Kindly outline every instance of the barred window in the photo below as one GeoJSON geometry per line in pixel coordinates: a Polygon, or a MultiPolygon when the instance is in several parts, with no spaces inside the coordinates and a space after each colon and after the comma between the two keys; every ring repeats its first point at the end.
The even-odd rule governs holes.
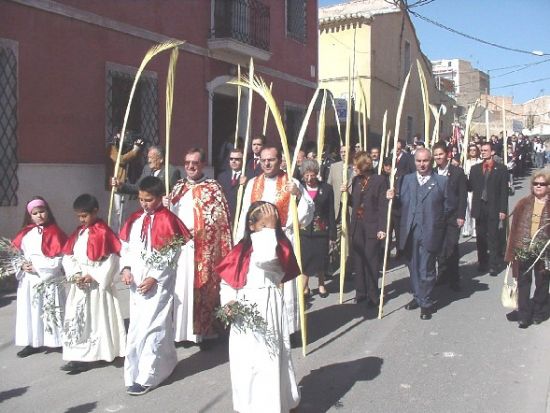
{"type": "Polygon", "coordinates": [[[286,27],[288,36],[298,41],[302,42],[306,42],[306,0],[286,0],[286,27]]]}
{"type": "MultiPolygon", "coordinates": [[[[158,93],[158,82],[155,74],[150,72],[144,72],[137,85],[129,115],[126,130],[132,133],[133,137],[139,137],[145,142],[145,146],[158,145],[160,141],[159,134],[158,93]]],[[[106,144],[111,143],[114,135],[119,132],[122,127],[131,89],[135,78],[135,69],[112,64],[107,67],[106,85],[107,89],[106,114],[106,144]]]]}
{"type": "Polygon", "coordinates": [[[17,170],[18,166],[17,153],[17,54],[17,43],[9,40],[0,39],[0,152],[2,155],[0,158],[0,206],[16,206],[18,202],[17,196],[18,182],[17,170]]]}

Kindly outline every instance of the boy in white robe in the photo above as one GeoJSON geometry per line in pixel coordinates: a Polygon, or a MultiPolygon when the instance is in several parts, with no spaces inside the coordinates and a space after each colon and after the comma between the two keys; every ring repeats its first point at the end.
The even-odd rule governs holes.
{"type": "Polygon", "coordinates": [[[128,395],[142,395],[157,386],[171,374],[177,363],[177,359],[172,322],[175,273],[173,266],[177,259],[181,249],[181,243],[187,242],[192,236],[180,219],[161,205],[164,192],[163,183],[156,177],[145,177],[139,184],[139,200],[141,208],[128,219],[121,230],[120,237],[123,242],[121,264],[123,268],[121,273],[123,282],[130,287],[130,320],[124,369],[124,378],[128,395]],[[178,247],[174,240],[180,240],[178,247]]]}
{"type": "Polygon", "coordinates": [[[65,246],[63,263],[67,278],[72,282],[67,300],[65,319],[63,325],[63,359],[69,362],[60,368],[72,375],[88,370],[97,361],[111,362],[117,357],[123,357],[126,343],[126,333],[115,286],[115,278],[119,272],[119,259],[121,244],[118,238],[105,222],[98,218],[99,205],[96,198],[88,194],[83,194],[74,201],[73,208],[81,224],[70,237],[65,246]]]}

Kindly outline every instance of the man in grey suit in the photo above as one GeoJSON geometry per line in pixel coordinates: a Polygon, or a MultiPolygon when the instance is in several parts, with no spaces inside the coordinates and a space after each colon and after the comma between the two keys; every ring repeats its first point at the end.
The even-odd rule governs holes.
{"type": "MultiPolygon", "coordinates": [[[[127,182],[121,182],[116,178],[112,177],[112,185],[116,187],[118,193],[122,193],[136,195],[138,194],[139,183],[140,183],[142,179],[148,176],[155,176],[164,182],[166,171],[164,163],[165,155],[164,150],[158,146],[152,146],[148,149],[147,156],[147,165],[144,166],[142,173],[138,180],[134,184],[127,182]]],[[[169,164],[168,168],[170,175],[169,185],[171,189],[177,181],[181,178],[180,170],[169,164]]]]}
{"type": "MultiPolygon", "coordinates": [[[[343,169],[344,159],[346,152],[346,146],[341,146],[340,151],[341,160],[333,163],[331,166],[328,178],[327,179],[327,184],[331,185],[333,189],[334,193],[334,207],[335,219],[339,220],[341,210],[340,212],[341,195],[340,188],[342,187],[343,179],[343,169]]],[[[349,154],[348,179],[347,186],[351,188],[352,172],[353,156],[353,151],[349,154]]],[[[349,192],[351,193],[351,189],[349,192]]]]}
{"type": "MultiPolygon", "coordinates": [[[[436,281],[436,259],[443,243],[447,215],[453,208],[453,202],[447,189],[447,177],[433,173],[431,152],[425,148],[418,148],[415,154],[415,160],[416,172],[405,175],[401,181],[399,191],[396,200],[401,207],[400,238],[400,248],[403,252],[409,269],[413,299],[404,307],[408,310],[421,309],[420,318],[427,321],[435,311],[434,302],[431,295],[436,281]]],[[[394,197],[395,192],[391,189],[388,193],[388,198],[394,197]]]]}

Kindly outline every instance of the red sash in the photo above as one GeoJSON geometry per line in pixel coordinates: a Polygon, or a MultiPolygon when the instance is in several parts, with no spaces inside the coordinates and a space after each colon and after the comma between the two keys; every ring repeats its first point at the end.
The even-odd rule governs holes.
{"type": "MultiPolygon", "coordinates": [[[[251,244],[244,253],[240,270],[239,267],[239,259],[241,252],[245,247],[242,239],[221,262],[216,268],[216,272],[218,272],[221,278],[226,281],[229,285],[235,289],[239,289],[245,286],[247,282],[247,276],[249,269],[252,250],[251,244]]],[[[278,244],[276,248],[277,257],[284,272],[282,283],[286,282],[295,278],[301,273],[290,241],[285,237],[278,240],[278,244]]]]}
{"type": "MultiPolygon", "coordinates": [[[[63,246],[65,244],[67,237],[65,233],[53,222],[42,227],[38,226],[42,232],[42,240],[41,249],[44,256],[51,258],[58,256],[62,254],[63,246]]],[[[19,249],[21,249],[22,238],[30,231],[38,225],[30,224],[25,227],[17,234],[12,242],[13,245],[19,249]]]]}
{"type": "MultiPolygon", "coordinates": [[[[89,235],[87,245],[87,256],[92,261],[98,261],[109,256],[111,254],[115,254],[120,255],[121,245],[120,241],[116,235],[106,223],[102,220],[98,220],[88,227],[89,235]]],[[[73,255],[74,251],[74,246],[81,232],[87,228],[83,226],[79,226],[70,236],[63,249],[63,253],[67,255],[73,255]]]]}
{"type": "MultiPolygon", "coordinates": [[[[154,217],[151,230],[151,244],[154,249],[159,250],[162,248],[175,237],[180,236],[184,238],[185,242],[189,241],[192,237],[190,232],[181,220],[174,214],[164,207],[162,206],[152,214],[154,217]]],[[[140,209],[131,215],[127,220],[120,231],[120,239],[127,242],[129,239],[131,229],[134,222],[146,212],[140,209]]]]}

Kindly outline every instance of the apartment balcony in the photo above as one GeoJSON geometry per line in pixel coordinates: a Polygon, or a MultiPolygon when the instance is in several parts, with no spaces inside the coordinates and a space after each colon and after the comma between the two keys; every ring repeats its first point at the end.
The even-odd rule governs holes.
{"type": "Polygon", "coordinates": [[[214,53],[232,56],[238,61],[252,57],[256,60],[267,61],[271,58],[270,45],[270,8],[258,0],[214,0],[213,25],[208,43],[209,49],[214,53]]]}

